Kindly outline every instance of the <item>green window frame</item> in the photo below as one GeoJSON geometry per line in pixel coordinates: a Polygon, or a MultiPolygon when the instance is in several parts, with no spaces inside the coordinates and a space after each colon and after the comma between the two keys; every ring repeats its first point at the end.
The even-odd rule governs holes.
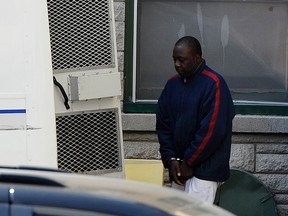
{"type": "MultiPolygon", "coordinates": [[[[123,113],[155,113],[156,107],[156,102],[151,102],[139,101],[133,102],[133,84],[134,80],[133,73],[134,41],[134,24],[135,20],[134,13],[134,0],[126,0],[125,3],[125,43],[124,78],[124,86],[123,109],[123,113]]],[[[248,115],[265,115],[288,116],[288,103],[281,103],[265,102],[257,103],[248,101],[234,102],[237,114],[248,115]]]]}

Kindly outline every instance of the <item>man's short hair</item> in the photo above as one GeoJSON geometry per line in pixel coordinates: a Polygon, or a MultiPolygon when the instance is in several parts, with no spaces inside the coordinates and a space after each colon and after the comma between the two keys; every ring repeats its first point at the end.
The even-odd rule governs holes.
{"type": "Polygon", "coordinates": [[[199,54],[201,58],[202,56],[202,51],[200,42],[194,37],[190,36],[185,36],[181,38],[176,42],[175,46],[182,45],[186,46],[190,48],[192,52],[195,52],[195,54],[199,54]]]}

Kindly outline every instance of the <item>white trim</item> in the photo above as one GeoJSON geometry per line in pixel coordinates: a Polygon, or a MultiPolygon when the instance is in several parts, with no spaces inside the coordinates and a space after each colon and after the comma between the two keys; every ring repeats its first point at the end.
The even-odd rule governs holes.
{"type": "Polygon", "coordinates": [[[132,102],[135,103],[136,99],[136,66],[137,64],[136,59],[137,37],[137,7],[138,1],[136,0],[134,2],[134,14],[133,37],[133,74],[132,91],[132,102]]]}
{"type": "Polygon", "coordinates": [[[277,106],[281,105],[288,106],[288,103],[286,102],[279,102],[263,101],[255,101],[239,100],[233,100],[233,101],[235,105],[239,104],[248,105],[273,105],[277,106]]]}
{"type": "Polygon", "coordinates": [[[286,38],[286,68],[284,69],[286,69],[285,73],[286,71],[285,78],[285,88],[287,92],[288,88],[288,64],[287,66],[288,62],[288,57],[287,59],[288,53],[288,48],[287,41],[288,43],[288,38],[286,38]]]}

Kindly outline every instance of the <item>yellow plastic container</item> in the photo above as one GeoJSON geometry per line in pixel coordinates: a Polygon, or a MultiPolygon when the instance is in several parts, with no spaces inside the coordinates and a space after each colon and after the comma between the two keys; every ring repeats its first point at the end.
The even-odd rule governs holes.
{"type": "Polygon", "coordinates": [[[154,184],[162,186],[164,181],[164,169],[161,160],[154,160],[134,159],[125,159],[125,175],[127,180],[139,181],[142,182],[154,184]]]}

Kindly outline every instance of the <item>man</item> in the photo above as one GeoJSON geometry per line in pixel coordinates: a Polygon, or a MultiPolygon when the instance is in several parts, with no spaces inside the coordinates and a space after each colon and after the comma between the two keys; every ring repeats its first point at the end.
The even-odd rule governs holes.
{"type": "Polygon", "coordinates": [[[160,146],[160,152],[163,164],[165,168],[169,168],[170,177],[172,181],[180,186],[184,186],[186,192],[208,202],[213,203],[217,188],[218,183],[226,181],[229,177],[230,173],[229,161],[230,157],[232,128],[232,120],[235,115],[234,105],[229,90],[223,77],[208,67],[202,57],[201,45],[196,38],[189,36],[185,36],[177,41],[174,47],[173,54],[174,65],[178,74],[175,75],[168,80],[162,93],[158,101],[156,115],[156,129],[160,146]]]}

